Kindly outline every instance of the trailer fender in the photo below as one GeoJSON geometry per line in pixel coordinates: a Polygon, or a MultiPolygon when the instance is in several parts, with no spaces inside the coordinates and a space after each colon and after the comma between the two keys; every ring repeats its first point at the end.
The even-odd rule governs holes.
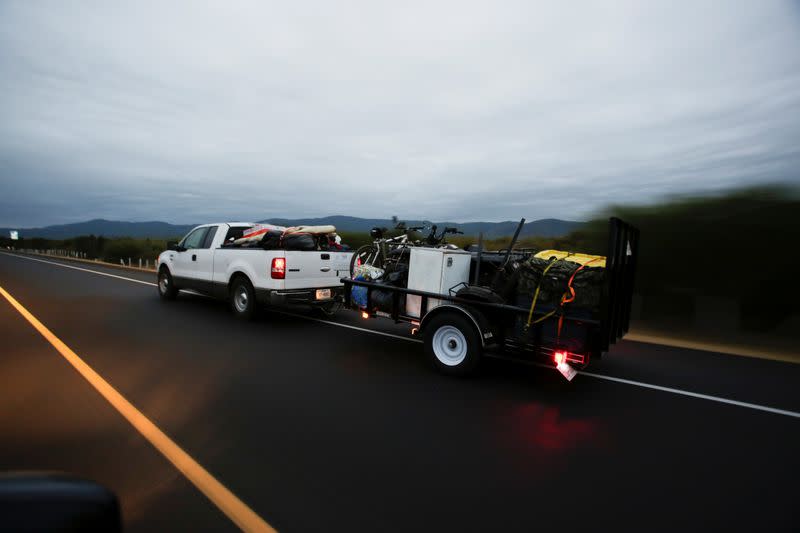
{"type": "Polygon", "coordinates": [[[482,347],[492,343],[496,340],[491,328],[489,322],[483,314],[476,309],[453,304],[443,303],[426,314],[421,321],[419,328],[420,333],[424,332],[426,325],[430,323],[432,318],[444,312],[457,312],[468,318],[475,326],[481,340],[482,347]]]}

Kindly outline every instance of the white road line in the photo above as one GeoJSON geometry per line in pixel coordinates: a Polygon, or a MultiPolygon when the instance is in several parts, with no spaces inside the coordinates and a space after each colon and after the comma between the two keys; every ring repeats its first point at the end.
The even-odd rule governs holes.
{"type": "Polygon", "coordinates": [[[579,374],[599,379],[645,388],[701,399],[723,403],[767,412],[796,418],[800,418],[800,412],[779,409],[761,405],[734,400],[677,389],[656,385],[604,375],[579,370],[579,374]]]}
{"type": "Polygon", "coordinates": [[[158,285],[152,282],[148,282],[131,278],[111,274],[99,271],[78,267],[57,262],[40,259],[16,254],[9,254],[4,252],[3,254],[12,257],[54,265],[70,269],[86,272],[109,277],[133,282],[156,287],[158,285]]]}
{"type": "MultiPolygon", "coordinates": [[[[644,388],[700,399],[757,410],[770,413],[796,418],[800,418],[800,412],[780,409],[762,405],[745,402],[673,388],[583,371],[578,371],[578,374],[597,379],[644,388]]],[[[295,317],[330,325],[359,331],[371,334],[389,337],[412,342],[420,343],[420,340],[393,334],[306,316],[299,314],[283,311],[278,311],[279,313],[295,317]]],[[[89,269],[71,266],[56,262],[39,259],[13,254],[3,253],[7,255],[54,265],[109,277],[156,287],[156,283],[147,282],[131,278],[106,273],[89,269]]],[[[538,366],[555,370],[552,366],[539,363],[528,363],[538,366]]]]}
{"type": "Polygon", "coordinates": [[[423,342],[418,339],[406,337],[401,335],[377,331],[351,325],[339,323],[332,321],[310,317],[295,313],[278,310],[277,313],[330,325],[364,332],[398,339],[411,342],[419,343],[423,342]]]}

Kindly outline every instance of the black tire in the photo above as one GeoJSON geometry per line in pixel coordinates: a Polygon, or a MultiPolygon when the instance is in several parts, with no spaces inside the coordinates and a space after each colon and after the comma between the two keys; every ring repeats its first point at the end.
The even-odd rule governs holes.
{"type": "Polygon", "coordinates": [[[159,295],[162,300],[173,300],[177,297],[178,290],[175,286],[170,271],[166,266],[163,266],[159,269],[157,286],[159,295]]]}
{"type": "Polygon", "coordinates": [[[438,371],[448,375],[465,376],[475,372],[480,362],[483,351],[479,333],[473,323],[465,316],[456,312],[444,312],[433,317],[429,323],[425,325],[423,342],[426,355],[431,365],[438,371]]]}
{"type": "Polygon", "coordinates": [[[350,263],[350,276],[353,277],[357,260],[361,258],[361,264],[369,264],[378,268],[382,268],[380,257],[375,245],[365,245],[358,248],[352,255],[350,263]]]}
{"type": "Polygon", "coordinates": [[[258,308],[254,289],[250,281],[245,276],[237,276],[231,283],[229,291],[229,298],[231,309],[236,317],[243,320],[251,320],[256,317],[258,308]]]}

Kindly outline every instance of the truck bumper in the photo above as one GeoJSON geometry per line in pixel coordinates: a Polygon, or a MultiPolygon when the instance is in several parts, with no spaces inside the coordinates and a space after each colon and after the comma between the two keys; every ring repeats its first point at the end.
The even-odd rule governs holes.
{"type": "Polygon", "coordinates": [[[306,305],[319,306],[342,300],[341,299],[343,289],[342,285],[337,287],[323,287],[307,289],[284,290],[280,291],[261,289],[256,289],[256,293],[257,301],[262,304],[279,306],[290,305],[306,305]],[[323,289],[331,289],[331,299],[316,300],[316,290],[323,289]]]}

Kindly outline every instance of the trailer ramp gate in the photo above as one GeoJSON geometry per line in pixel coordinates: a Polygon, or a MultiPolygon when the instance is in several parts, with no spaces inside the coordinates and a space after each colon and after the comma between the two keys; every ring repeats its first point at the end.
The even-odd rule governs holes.
{"type": "Polygon", "coordinates": [[[609,224],[608,245],[606,263],[606,270],[607,282],[603,295],[604,301],[601,307],[601,319],[599,352],[605,352],[628,331],[630,321],[635,272],[639,248],[639,230],[618,218],[610,217],[609,224]]]}

